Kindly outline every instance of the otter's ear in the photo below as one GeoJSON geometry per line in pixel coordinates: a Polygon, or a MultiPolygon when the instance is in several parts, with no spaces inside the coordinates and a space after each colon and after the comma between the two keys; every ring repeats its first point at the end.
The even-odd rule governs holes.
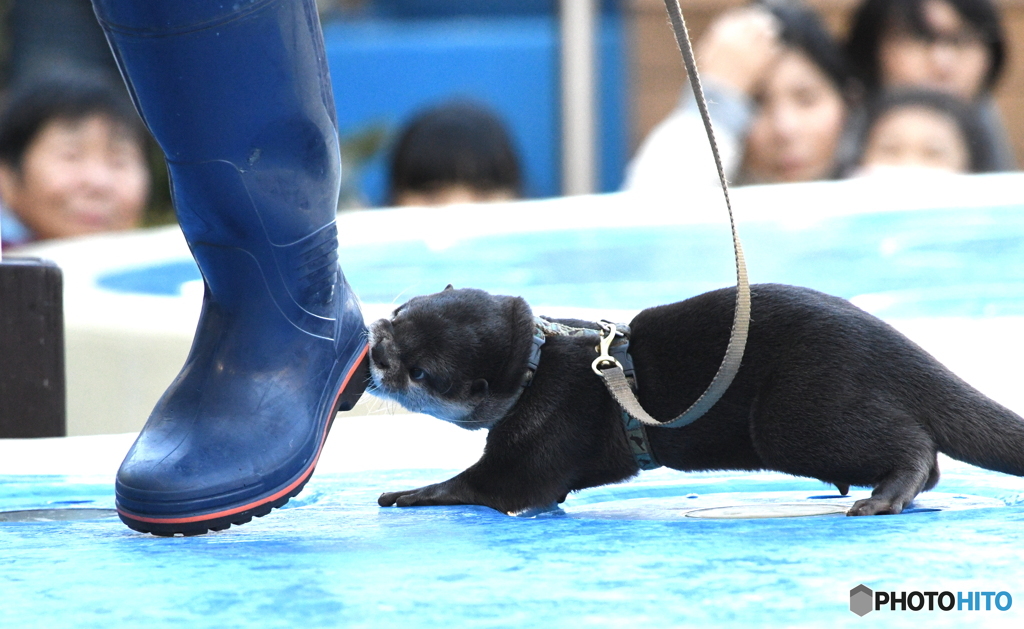
{"type": "Polygon", "coordinates": [[[454,290],[454,288],[452,284],[448,284],[444,290],[445,291],[449,291],[454,290]]]}
{"type": "Polygon", "coordinates": [[[476,379],[471,385],[470,392],[471,396],[482,397],[486,395],[489,389],[489,385],[486,379],[476,379]]]}

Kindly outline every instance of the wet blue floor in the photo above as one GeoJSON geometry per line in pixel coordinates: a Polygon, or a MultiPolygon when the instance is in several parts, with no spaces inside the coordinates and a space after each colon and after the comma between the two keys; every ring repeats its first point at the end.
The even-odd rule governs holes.
{"type": "MultiPolygon", "coordinates": [[[[381,509],[374,502],[381,490],[417,486],[449,476],[455,469],[315,475],[304,493],[283,509],[251,524],[202,537],[163,539],[131,532],[114,517],[68,522],[0,522],[0,579],[3,595],[1,626],[377,627],[578,626],[615,627],[746,626],[904,625],[912,618],[932,626],[1010,626],[1024,617],[1024,500],[1019,479],[957,464],[933,494],[926,494],[902,516],[853,518],[837,515],[767,519],[703,519],[686,516],[701,505],[812,504],[842,502],[834,490],[817,482],[771,474],[685,474],[664,470],[646,473],[632,483],[586,491],[570,497],[560,510],[531,517],[511,517],[480,507],[381,509]],[[862,583],[877,591],[1008,591],[1016,598],[1006,612],[877,612],[863,619],[849,612],[849,590],[862,583]]],[[[69,478],[0,476],[0,509],[112,508],[112,486],[69,478]]]]}

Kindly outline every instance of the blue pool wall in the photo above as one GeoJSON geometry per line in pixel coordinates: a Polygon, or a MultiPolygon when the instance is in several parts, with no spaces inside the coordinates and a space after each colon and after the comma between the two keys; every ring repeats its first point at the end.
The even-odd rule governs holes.
{"type": "MultiPolygon", "coordinates": [[[[383,126],[392,138],[406,121],[421,110],[452,99],[469,100],[491,107],[506,123],[522,158],[526,198],[553,197],[561,192],[561,144],[558,17],[556,0],[541,0],[470,2],[463,0],[390,0],[370,2],[361,11],[324,17],[324,37],[337,108],[340,135],[343,139],[375,126],[383,126]]],[[[613,191],[620,187],[627,158],[627,93],[626,28],[619,1],[605,1],[602,7],[598,40],[599,69],[598,178],[599,191],[613,191]]],[[[358,189],[372,206],[383,205],[386,195],[386,149],[358,170],[358,189]]]]}
{"type": "MultiPolygon", "coordinates": [[[[557,306],[633,310],[674,301],[735,282],[726,225],[591,226],[534,233],[511,233],[475,236],[439,250],[427,240],[361,243],[344,242],[339,252],[345,275],[364,303],[387,303],[437,291],[450,283],[525,297],[534,307],[557,306]]],[[[875,300],[858,304],[882,318],[952,316],[969,317],[1024,316],[1024,215],[1019,205],[884,213],[833,217],[796,230],[776,221],[743,223],[742,230],[752,281],[769,281],[805,286],[851,299],[874,295],[875,300]]],[[[182,259],[108,270],[95,279],[99,288],[120,293],[168,296],[181,295],[184,283],[202,279],[192,259],[182,259]]]]}

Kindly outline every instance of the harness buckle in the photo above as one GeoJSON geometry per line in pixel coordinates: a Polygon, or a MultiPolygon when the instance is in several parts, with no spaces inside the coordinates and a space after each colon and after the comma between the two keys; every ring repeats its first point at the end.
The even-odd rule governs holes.
{"type": "Polygon", "coordinates": [[[614,323],[603,320],[599,322],[602,328],[599,344],[595,349],[600,355],[592,362],[592,369],[598,376],[605,377],[601,368],[611,368],[616,367],[623,369],[621,363],[614,357],[610,353],[610,348],[616,337],[623,336],[622,332],[618,331],[614,323]]]}

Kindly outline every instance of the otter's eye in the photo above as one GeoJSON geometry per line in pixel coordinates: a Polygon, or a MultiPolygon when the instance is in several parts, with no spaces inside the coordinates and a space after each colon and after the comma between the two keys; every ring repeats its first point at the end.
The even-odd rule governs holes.
{"type": "Polygon", "coordinates": [[[414,367],[409,370],[409,375],[412,380],[423,380],[426,376],[426,372],[419,368],[414,367]]]}

